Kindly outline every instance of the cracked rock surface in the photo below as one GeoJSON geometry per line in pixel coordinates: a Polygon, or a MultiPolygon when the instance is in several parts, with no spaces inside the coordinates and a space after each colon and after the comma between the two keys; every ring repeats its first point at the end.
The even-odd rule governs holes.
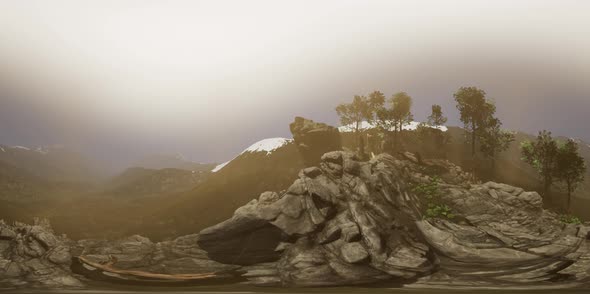
{"type": "MultiPolygon", "coordinates": [[[[363,163],[350,153],[338,151],[324,154],[319,166],[305,169],[287,190],[278,193],[267,192],[236,211],[233,218],[201,232],[200,246],[206,251],[215,252],[210,257],[247,251],[242,242],[220,248],[208,240],[231,240],[251,233],[269,230],[268,223],[274,227],[271,234],[261,234],[273,240],[274,245],[255,253],[264,260],[267,271],[249,273],[248,278],[252,284],[264,284],[268,281],[285,286],[319,286],[370,283],[386,280],[418,285],[439,285],[452,282],[469,286],[486,285],[521,285],[558,282],[570,285],[587,283],[590,269],[587,226],[561,223],[557,215],[542,208],[542,199],[537,193],[498,183],[472,183],[470,175],[445,160],[427,160],[420,162],[411,154],[405,154],[399,159],[383,154],[363,163]],[[417,185],[430,182],[434,176],[439,178],[440,201],[452,209],[455,218],[426,218],[424,214],[428,203],[424,197],[413,192],[417,185]]],[[[245,266],[257,264],[255,260],[245,266]]]]}
{"type": "Polygon", "coordinates": [[[72,242],[64,236],[56,236],[47,223],[37,221],[35,225],[30,225],[19,223],[9,225],[0,220],[0,286],[5,287],[56,288],[78,288],[83,286],[82,282],[70,272],[72,242]]]}
{"type": "Polygon", "coordinates": [[[445,160],[418,160],[411,153],[401,154],[397,157],[382,154],[362,162],[351,153],[336,151],[324,154],[317,166],[303,169],[290,187],[284,191],[266,192],[235,211],[232,218],[195,234],[157,243],[138,235],[115,241],[95,240],[71,241],[64,237],[59,237],[46,225],[0,224],[0,285],[16,287],[83,287],[89,277],[76,274],[71,268],[72,257],[81,256],[98,263],[106,263],[115,259],[113,266],[119,269],[167,274],[230,273],[240,278],[240,282],[254,285],[296,287],[353,285],[383,282],[392,282],[416,287],[469,286],[549,286],[570,287],[588,285],[590,274],[589,226],[562,223],[557,215],[542,208],[542,199],[537,193],[498,183],[474,183],[471,176],[445,160]],[[435,177],[439,180],[437,186],[440,204],[449,206],[454,218],[426,216],[425,212],[432,200],[417,192],[416,187],[430,183],[435,177]]]}

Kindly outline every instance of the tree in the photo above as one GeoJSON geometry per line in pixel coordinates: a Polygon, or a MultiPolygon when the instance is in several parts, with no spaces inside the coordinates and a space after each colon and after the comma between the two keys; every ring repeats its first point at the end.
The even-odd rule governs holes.
{"type": "Polygon", "coordinates": [[[411,112],[412,98],[405,92],[398,92],[392,96],[391,100],[392,108],[392,117],[394,121],[395,125],[395,132],[401,132],[404,125],[413,121],[413,116],[411,112]]]}
{"type": "Polygon", "coordinates": [[[393,126],[394,139],[392,140],[393,149],[395,149],[399,146],[401,137],[401,133],[403,130],[403,126],[413,121],[413,116],[411,112],[412,102],[412,98],[405,92],[399,92],[391,96],[390,103],[391,107],[389,112],[389,116],[392,122],[393,126]]]}
{"type": "Polygon", "coordinates": [[[490,121],[489,118],[492,117],[496,110],[496,106],[485,98],[486,93],[482,90],[475,87],[461,87],[454,95],[457,104],[457,108],[460,112],[460,118],[464,125],[466,131],[470,133],[472,153],[472,157],[474,157],[476,153],[476,148],[477,138],[481,136],[481,132],[485,129],[486,123],[490,121]]]}
{"type": "Polygon", "coordinates": [[[377,128],[383,137],[385,149],[390,148],[397,140],[391,138],[392,132],[397,139],[397,134],[403,130],[403,126],[414,119],[411,113],[412,99],[407,93],[401,92],[394,94],[390,99],[386,100],[384,95],[380,92],[376,91],[369,95],[369,100],[372,122],[377,128]]]}
{"type": "Polygon", "coordinates": [[[432,111],[430,116],[428,116],[428,124],[434,127],[438,127],[443,125],[447,122],[447,118],[443,115],[442,109],[440,105],[434,104],[436,105],[432,105],[432,111]]]}
{"type": "Polygon", "coordinates": [[[383,140],[383,145],[382,149],[387,150],[391,149],[393,144],[392,132],[396,127],[396,123],[394,119],[392,106],[384,104],[379,107],[374,109],[375,113],[375,119],[374,123],[380,133],[383,140]]]}
{"type": "Polygon", "coordinates": [[[364,141],[361,135],[361,129],[363,121],[371,116],[370,107],[368,99],[364,96],[355,95],[352,102],[348,104],[344,103],[337,106],[336,111],[340,119],[342,125],[346,126],[350,125],[354,126],[354,132],[357,138],[361,156],[365,155],[364,141]]]}
{"type": "Polygon", "coordinates": [[[481,133],[479,139],[481,144],[480,147],[480,151],[487,157],[491,160],[492,166],[492,173],[496,172],[495,171],[495,160],[497,155],[502,152],[508,149],[508,148],[515,138],[514,134],[502,130],[501,127],[502,124],[500,120],[494,117],[489,117],[486,123],[486,127],[481,133]]]}
{"type": "Polygon", "coordinates": [[[556,158],[558,153],[558,147],[556,142],[552,137],[550,132],[543,130],[538,135],[534,142],[528,141],[523,141],[521,144],[521,149],[522,159],[534,167],[540,175],[543,187],[544,196],[548,194],[554,178],[556,158]]]}
{"type": "Polygon", "coordinates": [[[575,190],[579,183],[583,182],[586,169],[584,158],[579,155],[578,149],[578,145],[574,140],[570,139],[558,147],[555,163],[554,175],[557,180],[565,184],[567,192],[567,206],[568,213],[571,213],[571,209],[570,205],[571,201],[571,195],[575,190]]]}
{"type": "Polygon", "coordinates": [[[373,91],[373,92],[369,94],[368,102],[370,115],[369,122],[374,123],[377,118],[376,119],[376,114],[377,110],[383,107],[385,103],[385,96],[382,92],[378,91],[373,91]]]}

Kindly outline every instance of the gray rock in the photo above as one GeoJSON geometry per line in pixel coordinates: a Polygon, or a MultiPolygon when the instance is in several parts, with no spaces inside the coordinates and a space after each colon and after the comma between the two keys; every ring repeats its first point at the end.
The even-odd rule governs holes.
{"type": "Polygon", "coordinates": [[[316,167],[310,167],[302,170],[303,174],[308,177],[312,179],[322,174],[322,170],[316,167]]]}
{"type": "Polygon", "coordinates": [[[72,256],[71,256],[69,247],[65,246],[59,246],[50,251],[48,255],[48,259],[52,262],[56,264],[66,264],[66,265],[70,264],[72,256]]]}
{"type": "Polygon", "coordinates": [[[275,192],[269,191],[261,194],[258,201],[261,204],[268,204],[272,203],[276,201],[280,198],[278,194],[275,192]]]}
{"type": "MultiPolygon", "coordinates": [[[[475,183],[472,176],[444,160],[414,160],[412,154],[402,154],[399,159],[386,154],[377,155],[368,162],[362,162],[351,153],[336,151],[323,154],[316,167],[304,169],[289,190],[280,193],[266,192],[237,210],[231,218],[196,234],[180,237],[174,240],[156,243],[138,235],[113,241],[97,240],[83,240],[76,243],[56,235],[44,225],[27,226],[21,223],[11,227],[0,221],[0,283],[22,287],[74,287],[80,283],[69,267],[70,256],[82,255],[87,259],[98,262],[113,262],[112,256],[116,257],[115,268],[171,274],[218,272],[239,276],[249,284],[264,286],[335,286],[374,283],[390,279],[403,283],[413,283],[417,286],[438,286],[446,284],[473,286],[499,285],[521,287],[532,285],[582,285],[590,280],[590,241],[588,237],[590,225],[564,225],[557,214],[542,209],[542,199],[537,193],[498,183],[475,183]],[[456,218],[426,217],[429,200],[414,189],[418,183],[429,183],[434,175],[442,179],[438,187],[440,197],[437,201],[448,206],[456,218]]],[[[300,148],[310,148],[304,142],[300,148]]]]}
{"type": "MultiPolygon", "coordinates": [[[[368,283],[390,278],[412,279],[419,275],[428,275],[438,268],[437,277],[468,276],[481,279],[481,283],[529,283],[557,279],[562,271],[567,272],[568,263],[577,268],[584,267],[583,256],[590,258],[586,244],[589,229],[563,226],[555,214],[543,210],[540,196],[534,192],[526,192],[519,188],[492,182],[481,184],[471,182],[473,177],[445,160],[418,160],[411,154],[403,154],[403,161],[387,155],[377,155],[368,162],[361,162],[353,154],[336,151],[323,154],[319,167],[303,170],[287,195],[271,205],[281,205],[279,216],[269,222],[290,239],[289,246],[282,246],[277,275],[283,285],[310,286],[368,283]],[[429,183],[433,175],[425,172],[436,173],[444,181],[439,184],[441,202],[449,206],[458,222],[443,219],[425,219],[424,215],[427,205],[424,196],[413,193],[413,183],[429,183]]],[[[259,215],[263,208],[259,205],[250,205],[251,215],[259,215]]]]}
{"type": "Polygon", "coordinates": [[[351,264],[360,263],[369,260],[369,255],[361,243],[357,242],[353,243],[348,243],[344,244],[341,248],[341,255],[344,261],[351,264]]]}
{"type": "Polygon", "coordinates": [[[21,223],[10,225],[0,221],[0,231],[7,240],[3,240],[0,252],[0,267],[0,285],[7,287],[66,288],[78,288],[83,286],[79,279],[70,271],[69,265],[71,260],[70,249],[73,242],[64,237],[55,236],[47,220],[38,222],[43,224],[29,225],[21,223]]]}

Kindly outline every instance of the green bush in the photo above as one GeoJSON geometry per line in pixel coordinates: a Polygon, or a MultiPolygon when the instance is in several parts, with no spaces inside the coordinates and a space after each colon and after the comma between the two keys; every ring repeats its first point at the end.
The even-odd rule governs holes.
{"type": "Polygon", "coordinates": [[[565,214],[567,215],[562,215],[560,216],[560,220],[562,223],[569,224],[574,224],[578,225],[583,223],[582,222],[578,217],[571,215],[565,214]]]}
{"type": "Polygon", "coordinates": [[[417,194],[425,196],[427,200],[432,201],[440,196],[440,192],[438,186],[440,181],[438,177],[432,177],[429,183],[421,183],[414,187],[413,192],[417,194]]]}
{"type": "Polygon", "coordinates": [[[440,199],[441,193],[439,186],[440,179],[436,177],[432,177],[429,183],[421,183],[414,187],[412,191],[417,194],[426,197],[427,207],[426,211],[424,215],[425,218],[443,218],[452,219],[456,216],[452,212],[451,208],[444,204],[440,203],[440,199]]]}
{"type": "Polygon", "coordinates": [[[442,218],[453,219],[455,216],[447,205],[441,204],[433,204],[431,203],[426,211],[426,213],[425,217],[428,218],[442,218]]]}

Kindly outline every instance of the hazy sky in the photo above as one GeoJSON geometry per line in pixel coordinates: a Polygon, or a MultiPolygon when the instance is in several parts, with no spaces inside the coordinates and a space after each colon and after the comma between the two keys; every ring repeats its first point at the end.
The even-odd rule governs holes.
{"type": "Polygon", "coordinates": [[[15,0],[0,2],[0,144],[29,146],[61,144],[123,164],[134,160],[143,153],[181,153],[198,162],[225,161],[259,139],[278,136],[290,136],[288,124],[298,115],[334,124],[338,121],[334,111],[336,104],[377,89],[390,95],[398,91],[407,91],[415,100],[414,111],[416,119],[424,119],[433,103],[442,104],[452,124],[459,124],[452,94],[458,87],[473,85],[483,88],[497,104],[499,116],[508,128],[533,132],[547,128],[557,134],[590,139],[590,1],[220,1],[37,1],[15,0]]]}

